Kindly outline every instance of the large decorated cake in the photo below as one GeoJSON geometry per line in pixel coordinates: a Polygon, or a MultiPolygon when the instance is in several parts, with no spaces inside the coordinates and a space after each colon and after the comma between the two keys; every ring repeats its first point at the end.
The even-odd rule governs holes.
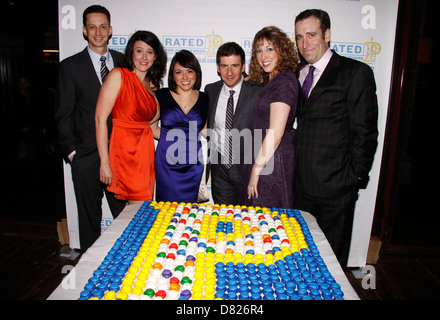
{"type": "Polygon", "coordinates": [[[130,300],[213,300],[217,299],[230,300],[339,300],[344,298],[339,284],[335,281],[322,258],[305,221],[298,210],[290,209],[236,206],[158,202],[144,202],[140,208],[84,287],[79,299],[130,300]]]}

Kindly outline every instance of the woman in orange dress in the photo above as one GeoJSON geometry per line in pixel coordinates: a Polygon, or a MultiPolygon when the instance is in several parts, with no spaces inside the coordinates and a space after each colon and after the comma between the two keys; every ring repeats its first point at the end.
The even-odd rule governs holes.
{"type": "Polygon", "coordinates": [[[154,162],[155,150],[153,132],[151,126],[156,125],[159,117],[159,106],[150,85],[159,88],[163,77],[166,71],[166,54],[158,38],[152,33],[148,31],[138,31],[132,35],[127,45],[125,54],[126,66],[122,68],[114,68],[108,75],[101,88],[96,108],[95,119],[97,145],[101,163],[100,168],[100,180],[107,185],[108,190],[114,193],[117,198],[128,201],[129,204],[135,202],[152,200],[154,192],[155,175],[154,162]],[[107,123],[110,113],[112,117],[112,130],[110,138],[110,144],[108,144],[109,128],[107,123]]]}

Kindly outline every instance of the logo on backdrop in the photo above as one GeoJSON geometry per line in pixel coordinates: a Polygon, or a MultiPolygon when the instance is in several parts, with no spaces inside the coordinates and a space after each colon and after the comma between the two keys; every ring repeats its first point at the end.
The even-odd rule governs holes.
{"type": "Polygon", "coordinates": [[[113,218],[105,217],[103,217],[101,221],[101,232],[103,232],[110,226],[113,221],[113,218]]]}
{"type": "Polygon", "coordinates": [[[108,46],[109,48],[120,52],[123,53],[125,52],[125,49],[129,39],[132,34],[126,35],[117,35],[113,34],[111,39],[109,41],[108,46]]]}
{"type": "Polygon", "coordinates": [[[381,45],[376,42],[355,43],[337,42],[331,42],[330,48],[336,52],[341,55],[355,60],[359,60],[371,65],[375,63],[376,57],[381,51],[381,45]]]}
{"type": "MultiPolygon", "coordinates": [[[[162,41],[164,48],[168,55],[168,59],[170,62],[175,53],[183,49],[189,50],[198,58],[200,63],[216,63],[215,57],[217,50],[223,43],[223,38],[219,35],[212,34],[204,36],[163,36],[162,41]]],[[[332,42],[331,47],[334,51],[341,55],[357,60],[359,60],[371,65],[375,63],[376,57],[382,50],[381,45],[377,42],[354,43],[350,42],[332,42]]],[[[109,42],[109,48],[124,53],[127,44],[131,34],[127,35],[113,35],[109,42]]],[[[253,38],[242,38],[240,44],[244,50],[246,55],[246,63],[249,64],[252,50],[252,44],[253,38]]]]}
{"type": "Polygon", "coordinates": [[[221,36],[213,34],[202,36],[188,36],[166,35],[162,37],[162,43],[164,48],[168,55],[168,60],[171,60],[175,53],[183,49],[189,50],[198,58],[200,63],[215,63],[216,59],[215,57],[217,50],[223,43],[223,39],[221,36]]]}

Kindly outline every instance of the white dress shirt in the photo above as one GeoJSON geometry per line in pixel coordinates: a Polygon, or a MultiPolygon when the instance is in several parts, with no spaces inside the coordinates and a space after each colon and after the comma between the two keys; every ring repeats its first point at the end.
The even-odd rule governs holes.
{"type": "MultiPolygon", "coordinates": [[[[101,55],[98,54],[90,49],[89,45],[87,48],[92,61],[95,69],[95,71],[100,82],[102,85],[101,72],[101,60],[100,62],[101,55]]],[[[106,61],[105,62],[108,69],[110,72],[114,67],[114,63],[111,55],[108,49],[104,55],[106,57],[106,61]]]]}
{"type": "MultiPolygon", "coordinates": [[[[98,54],[92,50],[91,50],[89,46],[87,46],[87,49],[93,64],[95,71],[100,82],[102,85],[101,72],[101,60],[100,62],[101,55],[98,54]]],[[[114,63],[111,55],[108,50],[107,50],[105,54],[103,55],[107,58],[105,62],[109,71],[113,69],[114,67],[114,63]]],[[[76,154],[76,150],[70,153],[68,157],[72,161],[72,157],[76,154]]]]}
{"type": "MultiPolygon", "coordinates": [[[[329,48],[321,58],[320,60],[313,64],[312,64],[315,68],[313,75],[314,76],[312,85],[309,94],[309,96],[314,87],[319,80],[321,76],[329,62],[333,54],[333,53],[330,48],[329,48]]],[[[310,67],[310,65],[306,65],[302,70],[301,68],[299,79],[300,84],[303,85],[303,83],[309,71],[310,67]]]]}
{"type": "MultiPolygon", "coordinates": [[[[333,54],[333,53],[329,47],[328,49],[325,53],[321,58],[321,59],[314,64],[312,64],[315,68],[313,75],[314,76],[312,85],[309,92],[309,97],[311,93],[316,84],[319,80],[321,76],[329,62],[333,54]]],[[[310,67],[310,65],[308,64],[300,70],[299,81],[301,85],[302,86],[309,71],[310,67]]],[[[295,117],[295,121],[292,128],[296,129],[297,127],[297,121],[295,117]]]]}
{"type": "Polygon", "coordinates": [[[218,152],[224,156],[226,156],[224,152],[225,130],[225,124],[226,112],[228,100],[230,96],[230,89],[235,91],[233,96],[234,106],[234,115],[243,81],[243,76],[241,80],[234,88],[230,88],[225,84],[223,84],[219,97],[217,105],[213,129],[214,129],[215,138],[213,139],[214,147],[218,152]]]}

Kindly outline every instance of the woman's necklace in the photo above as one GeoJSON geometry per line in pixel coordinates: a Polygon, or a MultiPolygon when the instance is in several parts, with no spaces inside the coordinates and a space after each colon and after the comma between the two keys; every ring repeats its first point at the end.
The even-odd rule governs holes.
{"type": "Polygon", "coordinates": [[[176,93],[175,94],[180,102],[181,107],[182,107],[185,114],[192,108],[192,103],[194,99],[194,91],[192,90],[190,94],[187,95],[191,97],[187,100],[186,104],[182,99],[180,94],[176,93]]]}

